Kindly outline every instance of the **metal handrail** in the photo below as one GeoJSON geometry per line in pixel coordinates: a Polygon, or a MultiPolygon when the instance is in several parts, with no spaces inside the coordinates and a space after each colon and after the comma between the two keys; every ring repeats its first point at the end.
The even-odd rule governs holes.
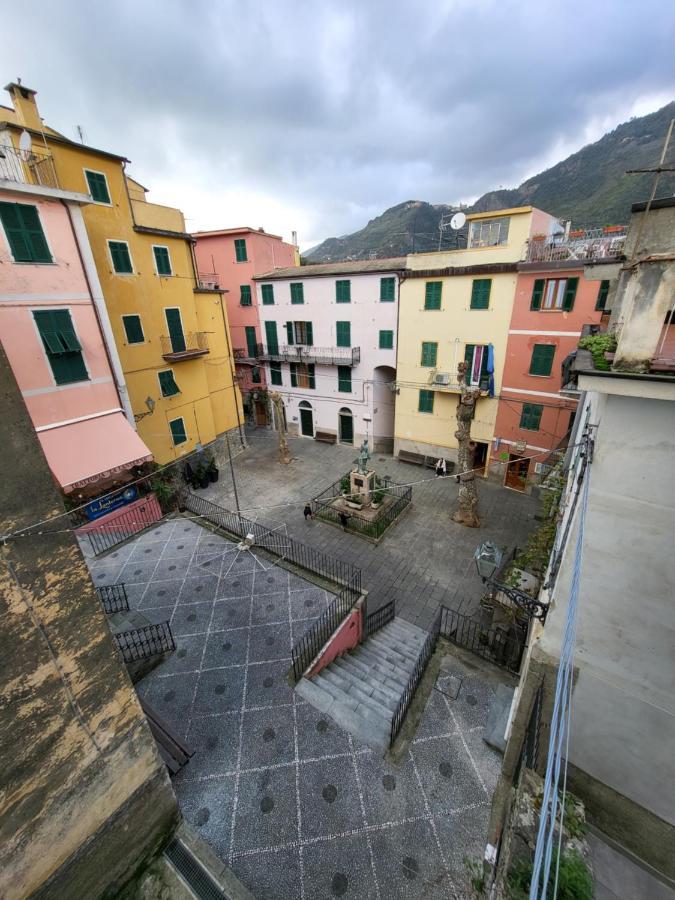
{"type": "Polygon", "coordinates": [[[436,617],[421,649],[412,672],[392,718],[390,733],[390,745],[393,743],[400,730],[417,687],[429,660],[435,649],[440,632],[441,618],[443,607],[439,607],[436,617]]]}
{"type": "Polygon", "coordinates": [[[527,637],[524,632],[519,635],[517,629],[514,637],[499,629],[489,629],[472,619],[446,607],[441,607],[442,616],[441,627],[442,636],[458,646],[468,650],[481,658],[518,675],[527,637]]]}
{"type": "Polygon", "coordinates": [[[267,360],[274,360],[305,363],[312,363],[353,366],[360,362],[360,347],[330,347],[324,348],[312,346],[296,344],[292,345],[283,345],[272,352],[268,347],[262,347],[261,358],[267,360]]]}
{"type": "Polygon", "coordinates": [[[204,354],[209,352],[208,340],[206,332],[194,332],[182,335],[182,341],[178,341],[178,348],[174,347],[174,342],[171,336],[163,335],[160,337],[161,345],[161,352],[164,357],[170,357],[177,359],[184,357],[188,358],[192,355],[204,354]],[[184,345],[180,347],[181,342],[184,345]]]}
{"type": "Polygon", "coordinates": [[[368,637],[376,631],[380,629],[390,622],[395,618],[395,600],[391,600],[386,604],[367,616],[365,620],[364,637],[368,637]]]}
{"type": "Polygon", "coordinates": [[[112,614],[118,612],[129,610],[129,603],[124,582],[112,585],[95,587],[95,589],[104,611],[107,614],[112,614]]]}
{"type": "Polygon", "coordinates": [[[136,629],[115,633],[113,636],[124,661],[128,663],[148,658],[171,651],[175,649],[175,643],[168,620],[157,624],[152,624],[136,629]]]}
{"type": "Polygon", "coordinates": [[[358,596],[351,588],[345,588],[330,604],[293,647],[291,652],[294,678],[296,682],[300,680],[304,672],[323,646],[351,611],[358,596]]]}

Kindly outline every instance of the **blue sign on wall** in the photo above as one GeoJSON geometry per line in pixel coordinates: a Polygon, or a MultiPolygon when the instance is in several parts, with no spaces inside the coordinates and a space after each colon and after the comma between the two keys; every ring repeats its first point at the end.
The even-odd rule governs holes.
{"type": "Polygon", "coordinates": [[[89,520],[94,520],[112,511],[132,502],[138,498],[137,486],[133,485],[120,491],[102,498],[93,501],[85,506],[85,514],[89,520]]]}

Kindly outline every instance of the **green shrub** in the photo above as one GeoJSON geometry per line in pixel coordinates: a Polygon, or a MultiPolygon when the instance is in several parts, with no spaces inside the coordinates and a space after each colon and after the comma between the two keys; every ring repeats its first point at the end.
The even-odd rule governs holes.
{"type": "MultiPolygon", "coordinates": [[[[558,888],[555,900],[593,900],[594,893],[592,876],[581,855],[575,851],[567,851],[561,856],[558,878],[558,888]]],[[[507,883],[509,900],[528,900],[533,868],[532,862],[521,861],[513,866],[509,871],[507,878],[507,883]]],[[[557,854],[554,851],[546,894],[547,900],[554,900],[555,871],[557,854]]]]}
{"type": "Polygon", "coordinates": [[[349,492],[350,486],[350,479],[348,475],[344,475],[340,480],[340,489],[341,493],[346,494],[349,492]]]}
{"type": "Polygon", "coordinates": [[[596,370],[609,371],[611,366],[604,356],[604,352],[615,352],[617,344],[616,337],[613,333],[602,333],[604,334],[589,335],[580,339],[578,346],[581,349],[590,350],[593,360],[596,370]]]}
{"type": "Polygon", "coordinates": [[[376,504],[381,504],[384,498],[385,494],[384,490],[378,489],[373,492],[372,497],[372,502],[376,504]]]}

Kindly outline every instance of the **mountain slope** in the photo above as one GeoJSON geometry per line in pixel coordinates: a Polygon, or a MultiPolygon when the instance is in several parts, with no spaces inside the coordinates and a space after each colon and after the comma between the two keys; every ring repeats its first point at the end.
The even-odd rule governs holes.
{"type": "MultiPolygon", "coordinates": [[[[574,225],[587,227],[627,223],[631,204],[648,198],[654,178],[652,174],[626,175],[626,170],[656,166],[670,119],[675,117],[675,101],[654,113],[630,120],[551,168],[527,180],[515,189],[487,192],[465,211],[480,212],[513,206],[534,205],[563,219],[571,219],[574,225]]],[[[305,254],[305,258],[313,263],[349,259],[396,256],[411,252],[438,249],[440,216],[459,208],[446,205],[435,205],[421,201],[407,201],[390,208],[353,234],[327,240],[305,254]]],[[[663,175],[659,184],[658,196],[666,196],[675,193],[675,176],[663,175]]],[[[449,230],[444,231],[443,248],[454,247],[463,237],[449,230]]]]}

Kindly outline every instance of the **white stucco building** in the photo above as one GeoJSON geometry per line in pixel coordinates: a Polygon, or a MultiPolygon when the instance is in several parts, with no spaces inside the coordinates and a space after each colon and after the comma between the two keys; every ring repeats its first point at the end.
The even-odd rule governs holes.
{"type": "Polygon", "coordinates": [[[380,452],[391,451],[393,447],[399,286],[400,274],[405,267],[405,257],[278,269],[255,277],[264,345],[260,358],[264,361],[269,389],[279,391],[283,397],[288,432],[320,440],[336,440],[341,443],[358,444],[368,434],[371,447],[380,452]]]}

